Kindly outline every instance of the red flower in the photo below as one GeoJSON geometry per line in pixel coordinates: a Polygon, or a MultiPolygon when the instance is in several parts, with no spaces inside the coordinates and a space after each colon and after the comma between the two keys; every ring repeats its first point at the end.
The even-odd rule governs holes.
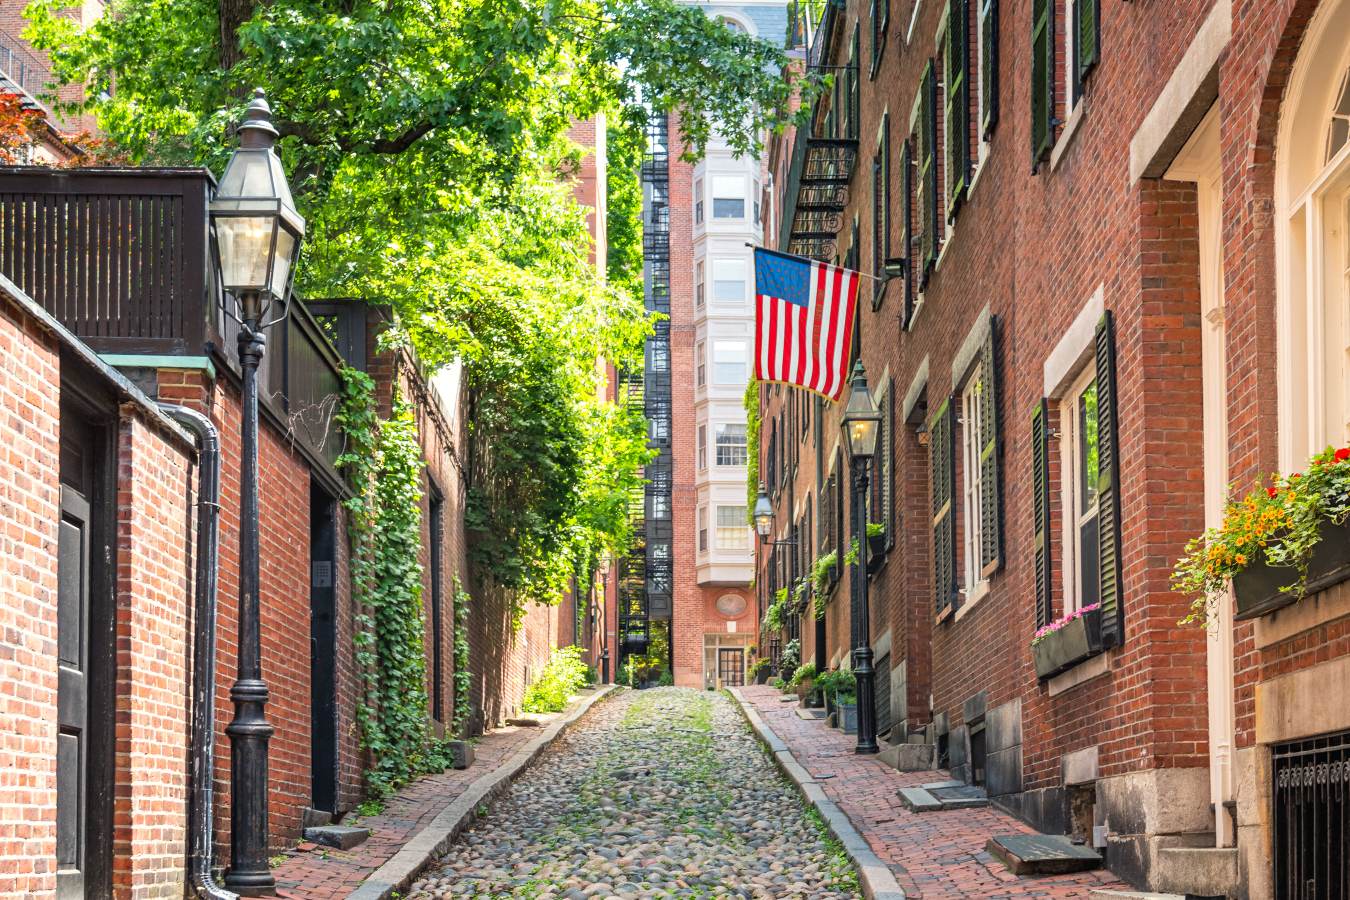
{"type": "Polygon", "coordinates": [[[1268,487],[1268,493],[1269,497],[1274,498],[1278,495],[1278,490],[1273,487],[1268,487]]]}
{"type": "Polygon", "coordinates": [[[1289,478],[1290,481],[1294,481],[1300,479],[1303,475],[1300,473],[1293,473],[1289,478]]]}
{"type": "Polygon", "coordinates": [[[1334,458],[1336,462],[1342,462],[1350,459],[1350,447],[1345,447],[1335,451],[1334,458]]]}

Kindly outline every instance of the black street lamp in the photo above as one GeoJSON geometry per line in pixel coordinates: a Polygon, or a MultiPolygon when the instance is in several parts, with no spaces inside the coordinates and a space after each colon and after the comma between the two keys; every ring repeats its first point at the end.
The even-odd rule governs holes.
{"type": "Polygon", "coordinates": [[[224,879],[226,887],[244,896],[274,895],[277,889],[268,862],[268,746],[273,729],[264,716],[269,693],[262,675],[260,655],[258,453],[258,399],[257,372],[266,348],[264,329],[287,318],[290,282],[306,222],[296,211],[275,147],[278,135],[262,90],[258,89],[239,128],[239,145],[228,163],[210,209],[225,314],[239,323],[238,347],[242,394],[237,675],[231,690],[235,716],[225,730],[231,741],[231,862],[224,879]]]}
{"type": "Polygon", "coordinates": [[[841,423],[850,452],[853,494],[852,501],[852,530],[858,551],[851,578],[852,658],[857,694],[857,754],[874,754],[879,752],[876,735],[875,696],[875,672],[873,668],[873,652],[870,646],[870,614],[868,593],[866,520],[865,507],[868,488],[868,467],[876,451],[881,414],[870,393],[863,365],[860,359],[853,369],[849,400],[841,423]]]}
{"type": "Polygon", "coordinates": [[[778,540],[769,540],[773,529],[774,512],[764,484],[761,481],[752,515],[755,523],[755,528],[762,544],[775,547],[784,546],[795,546],[798,542],[793,538],[778,540]]]}

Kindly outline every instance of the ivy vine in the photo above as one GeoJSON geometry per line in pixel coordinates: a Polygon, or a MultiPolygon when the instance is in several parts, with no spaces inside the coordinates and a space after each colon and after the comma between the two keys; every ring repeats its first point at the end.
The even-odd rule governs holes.
{"type": "Polygon", "coordinates": [[[342,402],[335,419],[346,440],[344,452],[337,461],[352,485],[353,495],[343,503],[349,515],[352,593],[357,610],[356,657],[364,678],[364,691],[356,712],[363,746],[372,762],[366,774],[368,794],[382,800],[416,775],[443,770],[449,762],[447,749],[430,731],[423,636],[424,631],[422,567],[418,561],[421,543],[422,458],[412,406],[396,394],[389,419],[381,421],[375,412],[373,381],[364,372],[344,369],[342,402]]]}
{"type": "Polygon", "coordinates": [[[746,475],[747,502],[746,507],[749,524],[754,527],[754,511],[758,495],[760,458],[759,443],[761,423],[759,382],[751,375],[743,396],[743,403],[746,415],[747,458],[746,475]]]}
{"type": "Polygon", "coordinates": [[[453,677],[454,705],[451,724],[451,733],[460,735],[472,712],[471,693],[472,674],[469,668],[470,660],[470,647],[467,636],[467,626],[471,596],[462,586],[457,574],[454,579],[454,614],[453,677]]]}

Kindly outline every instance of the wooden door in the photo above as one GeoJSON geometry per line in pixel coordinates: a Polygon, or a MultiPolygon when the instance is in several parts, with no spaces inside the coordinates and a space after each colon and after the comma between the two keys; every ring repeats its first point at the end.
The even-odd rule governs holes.
{"type": "Polygon", "coordinates": [[[744,660],[745,656],[743,648],[719,648],[718,655],[718,674],[722,687],[738,687],[744,685],[744,660]]]}

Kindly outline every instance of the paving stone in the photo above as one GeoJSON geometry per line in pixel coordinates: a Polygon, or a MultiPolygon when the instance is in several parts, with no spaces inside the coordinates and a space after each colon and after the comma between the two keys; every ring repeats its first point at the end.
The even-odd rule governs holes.
{"type": "Polygon", "coordinates": [[[349,850],[365,842],[370,835],[370,829],[356,826],[336,825],[326,825],[305,829],[304,834],[306,840],[325,846],[345,850],[349,850]]]}
{"type": "Polygon", "coordinates": [[[798,707],[795,711],[796,715],[803,720],[812,721],[822,721],[826,719],[826,714],[824,710],[819,708],[814,708],[798,707]]]}
{"type": "Polygon", "coordinates": [[[1091,848],[1074,844],[1068,837],[1034,834],[1019,834],[990,837],[985,849],[1004,862],[1010,871],[1018,875],[1060,874],[1094,869],[1101,866],[1102,859],[1099,853],[1091,848]]]}
{"type": "Polygon", "coordinates": [[[927,789],[941,803],[943,809],[970,809],[988,806],[989,802],[987,795],[980,786],[961,784],[957,786],[947,786],[927,789]]]}
{"type": "Polygon", "coordinates": [[[902,787],[898,792],[902,804],[908,809],[914,812],[927,812],[941,810],[943,807],[942,802],[921,787],[902,787]]]}

